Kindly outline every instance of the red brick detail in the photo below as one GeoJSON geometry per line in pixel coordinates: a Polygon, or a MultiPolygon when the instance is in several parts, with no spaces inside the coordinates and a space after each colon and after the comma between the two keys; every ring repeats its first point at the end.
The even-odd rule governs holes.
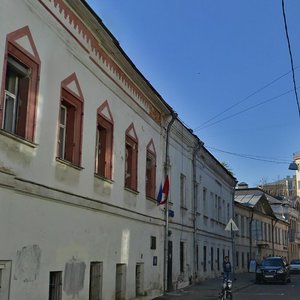
{"type": "Polygon", "coordinates": [[[122,86],[120,83],[124,82],[127,87],[144,105],[148,107],[148,111],[143,108],[151,117],[154,120],[159,124],[161,123],[161,114],[158,109],[154,106],[144,94],[135,84],[110,57],[100,45],[98,41],[89,29],[67,5],[63,0],[47,0],[54,4],[55,8],[59,7],[58,8],[59,11],[69,23],[77,32],[86,42],[86,46],[82,45],[78,38],[75,37],[73,33],[71,33],[53,12],[49,10],[47,5],[46,0],[38,0],[54,17],[73,37],[84,49],[90,53],[91,61],[95,62],[97,67],[104,71],[102,67],[99,65],[91,55],[93,52],[97,58],[106,66],[107,70],[112,71],[116,74],[120,82],[115,84],[122,88],[122,86]]]}

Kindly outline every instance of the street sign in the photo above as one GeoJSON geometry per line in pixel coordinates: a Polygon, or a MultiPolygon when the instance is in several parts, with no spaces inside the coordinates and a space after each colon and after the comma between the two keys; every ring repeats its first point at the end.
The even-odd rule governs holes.
{"type": "Polygon", "coordinates": [[[225,228],[225,231],[239,231],[238,227],[237,226],[233,220],[232,218],[231,218],[225,228]]]}

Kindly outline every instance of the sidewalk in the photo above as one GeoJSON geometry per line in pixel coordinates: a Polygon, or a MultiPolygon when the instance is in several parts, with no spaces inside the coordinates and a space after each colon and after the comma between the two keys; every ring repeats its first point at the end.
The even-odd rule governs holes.
{"type": "MultiPolygon", "coordinates": [[[[220,291],[222,283],[222,279],[218,278],[210,279],[203,282],[194,284],[183,289],[177,290],[178,291],[169,292],[164,295],[160,297],[155,298],[155,300],[170,300],[174,299],[183,300],[192,300],[213,299],[217,299],[220,291]]],[[[233,287],[232,285],[233,294],[237,291],[252,285],[255,281],[255,273],[240,273],[236,274],[236,280],[233,281],[233,287]]]]}

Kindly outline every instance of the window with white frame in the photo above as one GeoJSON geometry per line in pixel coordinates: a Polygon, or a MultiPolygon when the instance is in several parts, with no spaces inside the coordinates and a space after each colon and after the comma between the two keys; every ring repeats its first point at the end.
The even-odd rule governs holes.
{"type": "Polygon", "coordinates": [[[203,213],[206,217],[207,215],[207,190],[204,186],[203,191],[203,213]]]}
{"type": "Polygon", "coordinates": [[[73,73],[61,83],[61,93],[58,126],[57,151],[57,156],[59,159],[67,161],[77,166],[81,166],[81,156],[83,121],[83,96],[75,73],[73,73]],[[74,84],[77,86],[76,93],[68,87],[72,84],[74,84]],[[81,92],[77,92],[78,89],[81,92]]]}
{"type": "Polygon", "coordinates": [[[30,141],[34,141],[34,134],[36,122],[37,96],[39,71],[40,67],[40,60],[31,35],[30,31],[28,27],[24,27],[7,35],[7,40],[5,57],[4,61],[3,76],[2,82],[4,83],[1,90],[0,111],[0,120],[1,128],[13,134],[30,141]],[[20,40],[22,38],[27,43],[28,48],[24,49],[16,40],[20,40]],[[29,47],[32,51],[32,53],[27,52],[29,47]]]}
{"type": "Polygon", "coordinates": [[[180,204],[182,208],[186,208],[186,177],[185,175],[181,173],[180,176],[180,204]]]}

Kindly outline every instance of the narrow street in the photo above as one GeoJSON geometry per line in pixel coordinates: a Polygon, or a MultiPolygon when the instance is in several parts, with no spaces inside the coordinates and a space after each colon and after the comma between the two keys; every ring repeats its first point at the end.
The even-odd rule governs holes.
{"type": "MultiPolygon", "coordinates": [[[[250,273],[245,273],[243,274],[237,274],[237,280],[233,282],[233,299],[236,300],[258,300],[275,300],[280,299],[298,300],[300,292],[300,275],[292,275],[291,282],[285,285],[280,283],[254,284],[254,274],[250,273]]],[[[199,284],[181,290],[168,293],[161,297],[155,299],[157,300],[195,300],[218,299],[218,294],[221,287],[221,281],[217,279],[211,279],[199,284]]]]}
{"type": "Polygon", "coordinates": [[[278,284],[274,283],[262,284],[256,284],[246,288],[239,291],[234,294],[234,300],[248,300],[252,299],[261,300],[270,299],[274,300],[279,299],[285,299],[294,300],[299,299],[300,289],[300,275],[292,275],[292,282],[286,285],[278,283],[278,284]]]}

